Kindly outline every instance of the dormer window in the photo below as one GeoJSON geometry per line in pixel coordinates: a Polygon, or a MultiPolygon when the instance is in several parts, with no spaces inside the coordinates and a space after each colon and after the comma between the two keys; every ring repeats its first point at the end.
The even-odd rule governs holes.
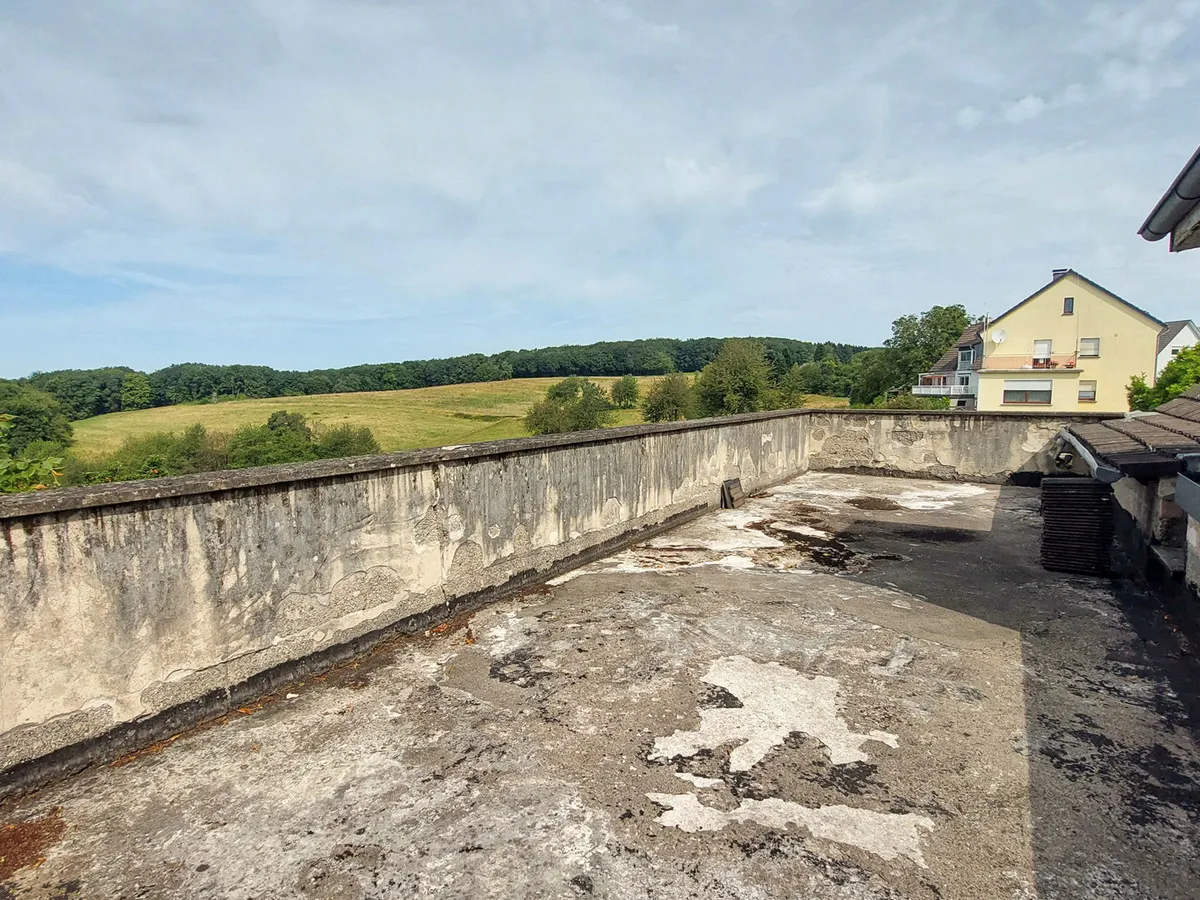
{"type": "Polygon", "coordinates": [[[974,357],[974,353],[972,349],[960,349],[958,352],[958,370],[968,370],[972,368],[974,357]]]}

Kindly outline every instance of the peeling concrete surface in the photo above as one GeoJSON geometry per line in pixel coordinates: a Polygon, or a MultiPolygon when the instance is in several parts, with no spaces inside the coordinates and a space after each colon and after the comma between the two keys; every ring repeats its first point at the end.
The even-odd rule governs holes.
{"type": "Polygon", "coordinates": [[[0,825],[60,817],[65,826],[39,866],[21,868],[0,884],[0,898],[371,898],[412,897],[1002,898],[1172,900],[1200,896],[1200,754],[1196,733],[1197,661],[1158,613],[1127,583],[1050,574],[1037,567],[1037,492],[1030,490],[811,473],[750,500],[742,509],[712,514],[549,585],[414,638],[395,640],[360,659],[111,766],[96,769],[0,806],[0,825]]]}

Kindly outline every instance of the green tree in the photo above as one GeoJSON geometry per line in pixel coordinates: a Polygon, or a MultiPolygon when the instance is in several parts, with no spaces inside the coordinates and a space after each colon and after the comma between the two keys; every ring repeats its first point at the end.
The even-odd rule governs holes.
{"type": "Polygon", "coordinates": [[[732,339],[726,342],[714,360],[704,367],[697,381],[696,388],[700,410],[703,415],[724,415],[751,412],[769,407],[772,384],[772,374],[762,345],[754,340],[732,339]]]}
{"type": "Polygon", "coordinates": [[[900,385],[914,384],[917,375],[929,368],[957,341],[971,321],[964,306],[956,304],[945,306],[935,306],[922,314],[902,316],[892,323],[892,336],[884,343],[900,385]]]}
{"type": "Polygon", "coordinates": [[[151,385],[148,376],[140,372],[132,372],[123,379],[121,390],[121,409],[126,410],[136,410],[149,408],[153,403],[153,397],[151,385]]]}
{"type": "Polygon", "coordinates": [[[611,395],[613,404],[620,409],[631,409],[637,406],[640,396],[640,391],[637,378],[631,374],[627,374],[620,379],[612,386],[611,395]]]}
{"type": "MultiPolygon", "coordinates": [[[[16,458],[12,455],[9,440],[15,421],[13,416],[0,413],[0,493],[10,493],[42,489],[57,485],[62,474],[58,471],[62,464],[62,459],[52,453],[40,452],[28,452],[16,458]]],[[[35,447],[32,442],[26,449],[30,451],[35,447]]]]}
{"type": "Polygon", "coordinates": [[[272,414],[265,426],[244,426],[235,432],[229,443],[229,462],[231,467],[238,468],[305,461],[316,458],[316,453],[312,440],[312,433],[303,415],[280,410],[272,414]]]}
{"type": "Polygon", "coordinates": [[[613,416],[611,403],[602,388],[589,380],[575,377],[570,377],[548,388],[544,399],[533,406],[525,416],[525,427],[531,434],[542,435],[600,428],[610,424],[613,416]]]}
{"type": "Polygon", "coordinates": [[[1200,382],[1200,345],[1196,345],[1180,351],[1164,368],[1155,381],[1153,387],[1149,386],[1144,376],[1133,376],[1127,390],[1127,395],[1131,409],[1138,410],[1150,410],[1180,395],[1186,390],[1200,382]]]}
{"type": "Polygon", "coordinates": [[[9,452],[15,457],[21,455],[26,446],[36,441],[48,441],[63,447],[69,444],[73,435],[73,430],[58,400],[48,393],[14,381],[0,381],[0,413],[11,416],[7,437],[9,452]]]}
{"type": "Polygon", "coordinates": [[[689,418],[694,408],[694,390],[686,377],[679,373],[671,373],[654,383],[648,391],[642,405],[643,416],[647,422],[668,422],[689,418]]]}

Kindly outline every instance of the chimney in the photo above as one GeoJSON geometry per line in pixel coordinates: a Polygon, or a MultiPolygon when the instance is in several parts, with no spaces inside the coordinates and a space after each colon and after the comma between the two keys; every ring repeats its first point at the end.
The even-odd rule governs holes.
{"type": "Polygon", "coordinates": [[[1064,276],[1070,272],[1070,268],[1061,268],[1057,269],[1052,269],[1052,281],[1055,281],[1064,276]]]}

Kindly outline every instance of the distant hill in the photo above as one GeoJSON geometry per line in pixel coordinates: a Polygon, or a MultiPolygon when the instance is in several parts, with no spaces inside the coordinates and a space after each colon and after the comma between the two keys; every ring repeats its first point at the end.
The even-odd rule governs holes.
{"type": "MultiPolygon", "coordinates": [[[[695,372],[713,360],[725,338],[654,339],[571,345],[395,363],[367,364],[337,369],[290,371],[263,366],[181,363],[146,374],[125,367],[40,372],[19,380],[55,396],[69,419],[77,420],[129,409],[236,398],[265,398],[418,388],[532,377],[658,375],[673,371],[695,372]],[[127,390],[129,376],[148,377],[149,393],[127,390]],[[138,406],[130,406],[130,397],[139,397],[138,406]]],[[[774,337],[758,338],[778,375],[795,365],[829,358],[844,363],[865,347],[838,343],[817,343],[774,337]]]]}

